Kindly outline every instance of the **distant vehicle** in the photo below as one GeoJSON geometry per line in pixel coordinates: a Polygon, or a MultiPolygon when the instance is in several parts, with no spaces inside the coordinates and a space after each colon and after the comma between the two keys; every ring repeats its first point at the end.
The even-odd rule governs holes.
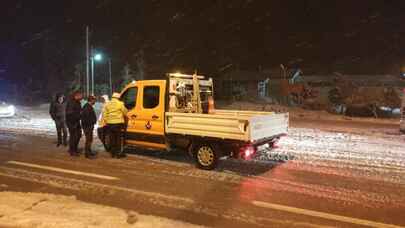
{"type": "Polygon", "coordinates": [[[11,117],[15,116],[16,111],[15,106],[14,106],[10,104],[5,103],[7,102],[0,101],[0,118],[7,117],[11,117]]]}
{"type": "Polygon", "coordinates": [[[404,88],[402,97],[401,114],[400,127],[400,131],[403,133],[405,133],[405,90],[404,88]]]}
{"type": "MultiPolygon", "coordinates": [[[[215,168],[221,157],[229,157],[249,160],[256,152],[267,151],[276,146],[279,139],[288,133],[289,117],[288,113],[259,112],[249,111],[215,110],[213,96],[213,79],[205,79],[204,76],[176,74],[169,74],[167,80],[153,80],[137,81],[129,84],[121,93],[121,99],[129,110],[127,115],[128,123],[125,138],[126,145],[143,148],[160,149],[169,151],[176,149],[189,152],[194,158],[199,168],[210,170],[215,168]]],[[[108,151],[108,138],[105,134],[109,132],[98,128],[99,137],[108,151]]]]}

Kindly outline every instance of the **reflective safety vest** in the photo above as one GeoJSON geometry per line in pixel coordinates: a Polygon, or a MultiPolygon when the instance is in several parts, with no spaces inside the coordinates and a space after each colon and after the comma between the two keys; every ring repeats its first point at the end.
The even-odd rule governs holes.
{"type": "Polygon", "coordinates": [[[128,111],[124,105],[124,103],[119,100],[115,98],[113,98],[110,102],[106,103],[103,109],[103,115],[102,113],[103,119],[102,123],[103,122],[106,124],[118,124],[125,123],[125,115],[126,115],[128,111]]]}

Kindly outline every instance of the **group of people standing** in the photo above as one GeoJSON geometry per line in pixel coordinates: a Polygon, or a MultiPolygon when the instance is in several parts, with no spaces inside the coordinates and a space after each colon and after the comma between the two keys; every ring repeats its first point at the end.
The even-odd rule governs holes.
{"type": "MultiPolygon", "coordinates": [[[[79,92],[74,92],[67,100],[63,94],[57,94],[55,100],[51,102],[49,113],[50,113],[52,119],[54,120],[57,132],[57,147],[62,146],[68,146],[68,151],[71,156],[80,156],[80,152],[78,147],[83,132],[85,136],[85,157],[91,159],[96,158],[97,154],[92,148],[94,127],[97,122],[97,117],[94,108],[96,101],[96,97],[91,95],[87,99],[87,101],[83,107],[82,106],[83,95],[79,92]],[[67,141],[68,137],[68,131],[69,133],[69,142],[67,141]]],[[[112,101],[108,101],[108,96],[103,96],[105,104],[102,111],[101,122],[103,122],[110,138],[112,157],[122,157],[123,153],[122,146],[122,133],[125,128],[125,116],[127,111],[124,105],[119,99],[119,94],[115,93],[114,92],[112,101]]]]}

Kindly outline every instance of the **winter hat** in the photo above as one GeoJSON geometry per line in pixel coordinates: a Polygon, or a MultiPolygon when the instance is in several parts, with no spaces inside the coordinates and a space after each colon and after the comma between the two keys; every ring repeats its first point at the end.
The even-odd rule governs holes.
{"type": "Polygon", "coordinates": [[[96,99],[96,97],[92,95],[89,95],[87,99],[89,101],[95,101],[96,99]]]}
{"type": "Polygon", "coordinates": [[[57,100],[62,97],[64,98],[65,97],[63,93],[57,93],[55,97],[56,99],[57,100]]]}
{"type": "Polygon", "coordinates": [[[104,102],[108,102],[109,100],[109,96],[107,95],[103,95],[100,97],[104,99],[104,102]]]}

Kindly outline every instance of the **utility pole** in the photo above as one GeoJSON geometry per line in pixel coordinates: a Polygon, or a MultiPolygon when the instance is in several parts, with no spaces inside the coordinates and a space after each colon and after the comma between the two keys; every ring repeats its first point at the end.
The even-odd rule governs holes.
{"type": "Polygon", "coordinates": [[[89,90],[89,69],[90,71],[89,66],[90,55],[89,46],[89,28],[90,27],[86,26],[86,96],[88,96],[90,91],[89,90]]]}

